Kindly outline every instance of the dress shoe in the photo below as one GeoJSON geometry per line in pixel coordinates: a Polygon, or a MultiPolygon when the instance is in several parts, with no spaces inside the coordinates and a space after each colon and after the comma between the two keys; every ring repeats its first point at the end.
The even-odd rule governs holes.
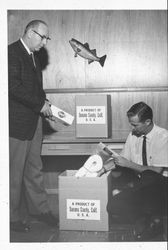
{"type": "Polygon", "coordinates": [[[58,221],[56,217],[49,211],[50,212],[39,214],[41,215],[37,216],[38,220],[43,222],[47,224],[48,225],[52,226],[56,226],[58,223],[58,221]]]}
{"type": "Polygon", "coordinates": [[[153,221],[150,222],[144,229],[141,233],[138,233],[135,237],[136,240],[139,241],[144,241],[151,240],[158,236],[158,235],[163,234],[163,225],[161,221],[157,221],[157,222],[153,220],[153,221]]]}
{"type": "Polygon", "coordinates": [[[14,222],[10,222],[10,229],[13,231],[17,232],[21,232],[25,233],[30,231],[30,226],[24,222],[20,221],[16,221],[14,222]]]}

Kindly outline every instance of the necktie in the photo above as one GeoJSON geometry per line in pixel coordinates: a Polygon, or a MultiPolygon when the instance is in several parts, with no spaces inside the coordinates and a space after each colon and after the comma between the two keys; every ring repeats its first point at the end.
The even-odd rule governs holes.
{"type": "Polygon", "coordinates": [[[32,52],[30,55],[33,62],[34,67],[36,67],[34,55],[32,52]]]}
{"type": "Polygon", "coordinates": [[[143,165],[147,166],[148,164],[147,163],[147,159],[146,146],[146,137],[144,134],[143,138],[142,149],[142,161],[143,165]]]}

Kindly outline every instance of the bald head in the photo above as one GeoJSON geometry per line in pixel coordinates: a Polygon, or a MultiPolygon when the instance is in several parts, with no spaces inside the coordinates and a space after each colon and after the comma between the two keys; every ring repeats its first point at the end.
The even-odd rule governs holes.
{"type": "Polygon", "coordinates": [[[41,20],[32,20],[32,21],[28,23],[24,31],[24,35],[25,34],[29,31],[28,30],[36,28],[38,28],[40,24],[42,24],[46,26],[48,25],[43,21],[41,20]]]}
{"type": "Polygon", "coordinates": [[[22,38],[25,43],[32,52],[40,50],[40,49],[46,45],[48,40],[50,40],[49,35],[49,31],[48,26],[44,21],[40,20],[34,20],[30,22],[29,22],[26,27],[24,31],[24,33],[22,38]]]}

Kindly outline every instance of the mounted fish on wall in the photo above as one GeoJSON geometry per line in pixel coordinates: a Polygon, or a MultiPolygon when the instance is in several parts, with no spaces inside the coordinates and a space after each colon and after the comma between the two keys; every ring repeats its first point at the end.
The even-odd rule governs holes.
{"type": "Polygon", "coordinates": [[[88,60],[88,64],[89,64],[95,61],[99,62],[102,67],[104,66],[104,63],[106,59],[106,55],[102,56],[103,57],[98,57],[96,54],[96,49],[90,50],[89,45],[88,43],[83,44],[76,40],[77,39],[72,38],[69,42],[75,52],[75,57],[77,57],[77,55],[78,55],[88,60]]]}

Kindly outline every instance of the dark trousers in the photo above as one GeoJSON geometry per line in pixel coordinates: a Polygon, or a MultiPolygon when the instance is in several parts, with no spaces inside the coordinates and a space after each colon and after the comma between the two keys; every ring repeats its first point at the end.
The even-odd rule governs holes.
{"type": "Polygon", "coordinates": [[[121,175],[117,178],[112,178],[112,189],[118,189],[122,191],[114,196],[112,194],[107,205],[107,210],[111,216],[116,215],[130,219],[135,219],[142,216],[151,216],[155,215],[166,216],[167,214],[167,188],[168,184],[167,177],[163,177],[162,175],[150,170],[143,171],[139,177],[133,170],[122,168],[120,168],[121,175]]]}

